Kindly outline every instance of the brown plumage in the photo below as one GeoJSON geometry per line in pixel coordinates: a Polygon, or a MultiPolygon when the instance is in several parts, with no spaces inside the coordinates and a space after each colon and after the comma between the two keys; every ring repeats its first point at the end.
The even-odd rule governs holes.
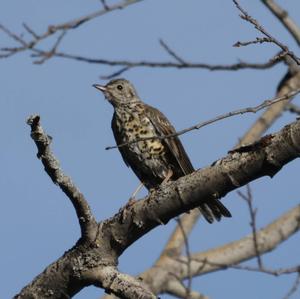
{"type": "MultiPolygon", "coordinates": [[[[112,128],[117,145],[125,143],[141,138],[168,135],[176,132],[174,128],[165,116],[158,110],[142,102],[139,98],[136,91],[130,82],[124,79],[111,80],[106,86],[96,84],[93,86],[102,91],[107,99],[114,107],[114,114],[112,120],[112,128]]],[[[144,140],[118,148],[126,165],[130,167],[148,190],[156,188],[163,182],[165,178],[171,174],[171,180],[176,180],[183,176],[195,171],[178,137],[177,136],[172,138],[144,140]]],[[[199,207],[200,211],[208,222],[212,223],[214,219],[219,221],[222,216],[231,217],[230,213],[222,203],[217,199],[210,199],[199,207]]]]}

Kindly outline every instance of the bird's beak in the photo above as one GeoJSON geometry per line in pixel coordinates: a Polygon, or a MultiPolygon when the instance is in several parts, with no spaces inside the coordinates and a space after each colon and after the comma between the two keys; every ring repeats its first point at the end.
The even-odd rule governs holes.
{"type": "Polygon", "coordinates": [[[108,89],[104,86],[99,84],[93,84],[92,86],[99,90],[103,92],[104,92],[108,89]]]}

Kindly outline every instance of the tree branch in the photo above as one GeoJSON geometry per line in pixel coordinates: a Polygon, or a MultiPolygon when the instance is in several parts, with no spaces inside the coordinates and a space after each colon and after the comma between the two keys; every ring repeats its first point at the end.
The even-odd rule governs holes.
{"type": "MultiPolygon", "coordinates": [[[[267,274],[275,276],[291,274],[299,272],[300,266],[283,269],[271,269],[241,265],[239,263],[256,257],[256,253],[253,249],[253,234],[250,234],[249,236],[217,248],[209,250],[205,252],[197,253],[191,255],[191,262],[190,266],[192,271],[192,277],[203,275],[215,271],[227,269],[234,269],[246,271],[253,271],[267,274]]],[[[141,275],[144,282],[149,284],[156,294],[163,293],[169,293],[174,295],[186,293],[186,289],[181,280],[187,279],[189,275],[188,265],[189,259],[183,256],[180,257],[164,256],[164,263],[156,264],[141,275]]],[[[260,247],[259,250],[262,255],[275,249],[280,244],[296,233],[300,230],[300,204],[265,227],[257,231],[257,239],[260,247]]],[[[113,299],[109,296],[105,296],[104,299],[113,299]]]]}
{"type": "Polygon", "coordinates": [[[27,32],[31,35],[32,39],[28,41],[26,41],[21,37],[9,31],[4,25],[0,24],[0,29],[7,34],[14,40],[21,44],[21,47],[17,48],[4,48],[0,50],[7,53],[0,55],[0,58],[7,57],[11,56],[15,54],[23,51],[30,50],[41,56],[46,56],[51,51],[44,51],[36,49],[36,47],[40,42],[61,31],[65,33],[72,29],[75,29],[89,21],[113,11],[124,8],[130,5],[143,1],[144,0],[125,0],[110,6],[106,6],[102,9],[87,15],[59,24],[53,25],[49,25],[47,30],[41,34],[36,34],[32,28],[25,24],[23,25],[27,32]]]}
{"type": "Polygon", "coordinates": [[[257,237],[257,230],[256,221],[257,209],[253,207],[253,199],[251,190],[249,184],[246,185],[247,193],[245,194],[240,191],[237,191],[238,195],[243,199],[245,200],[248,206],[250,214],[250,225],[252,230],[253,242],[259,268],[263,268],[263,264],[261,256],[259,249],[257,237]]]}
{"type": "MultiPolygon", "coordinates": [[[[51,265],[18,294],[15,298],[27,298],[34,293],[39,298],[47,298],[50,290],[52,299],[61,298],[75,294],[84,287],[91,284],[105,286],[105,282],[97,273],[108,267],[116,267],[118,257],[134,242],[154,228],[163,223],[167,223],[171,219],[180,214],[196,207],[200,204],[211,199],[224,197],[227,193],[258,178],[266,175],[274,176],[285,164],[300,156],[300,120],[287,126],[277,133],[265,137],[255,144],[237,149],[231,152],[224,158],[215,162],[212,166],[202,169],[175,181],[164,184],[159,189],[143,199],[123,208],[115,216],[100,223],[96,229],[95,240],[84,240],[80,242],[57,261],[51,265]]],[[[32,134],[38,148],[38,155],[41,159],[47,172],[61,187],[65,193],[71,187],[66,177],[61,174],[57,161],[53,158],[49,148],[50,140],[48,136],[44,134],[39,124],[39,117],[31,117],[29,122],[33,130],[32,134]],[[65,178],[68,184],[64,187],[65,178]]],[[[281,228],[280,240],[284,239],[281,234],[284,227],[282,223],[281,228]]],[[[265,248],[259,248],[260,252],[264,252],[265,248]]],[[[299,227],[299,214],[296,222],[299,227]]],[[[106,286],[108,292],[112,290],[106,286]]],[[[258,232],[258,241],[260,236],[258,232]]]]}
{"type": "Polygon", "coordinates": [[[187,298],[186,293],[186,287],[179,281],[175,279],[170,279],[170,280],[167,285],[166,289],[166,293],[175,296],[179,298],[190,299],[209,299],[209,297],[194,291],[191,291],[188,296],[187,298]]]}
{"type": "Polygon", "coordinates": [[[95,228],[97,225],[96,221],[88,204],[84,196],[74,184],[70,178],[64,174],[60,167],[59,162],[53,154],[50,148],[50,146],[52,139],[49,135],[46,134],[40,124],[40,117],[37,115],[32,115],[27,119],[27,123],[31,128],[31,137],[34,141],[38,149],[37,157],[40,159],[44,166],[47,173],[55,184],[57,184],[61,189],[68,197],[71,201],[76,211],[79,222],[81,229],[82,238],[95,239],[94,232],[95,228]]]}
{"type": "MultiPolygon", "coordinates": [[[[200,275],[214,271],[229,268],[234,265],[250,259],[256,257],[256,253],[253,249],[253,236],[251,233],[250,235],[242,239],[208,251],[195,254],[192,255],[192,260],[191,267],[193,276],[200,275]]],[[[259,246],[259,250],[260,254],[270,252],[292,235],[300,230],[300,204],[286,213],[264,228],[257,231],[257,238],[259,246]]],[[[182,264],[180,269],[175,270],[182,274],[181,279],[187,278],[188,272],[186,264],[187,260],[184,256],[179,260],[182,264]]],[[[264,271],[269,274],[276,275],[298,272],[300,267],[296,267],[289,271],[279,271],[275,272],[269,271],[264,271]]],[[[259,267],[256,271],[264,272],[259,267]]]]}
{"type": "MultiPolygon", "coordinates": [[[[184,214],[181,218],[182,227],[177,226],[174,230],[154,267],[164,267],[169,258],[175,259],[179,256],[184,245],[184,237],[182,233],[182,228],[183,228],[187,237],[197,222],[199,217],[199,212],[196,208],[188,214],[184,214]]],[[[291,99],[271,105],[264,113],[245,134],[241,139],[237,147],[241,146],[243,144],[249,144],[255,142],[271,125],[279,116],[284,108],[292,98],[291,99]]],[[[290,59],[286,59],[289,66],[289,76],[285,76],[280,85],[277,95],[279,97],[293,90],[300,88],[300,76],[299,67],[290,59]]],[[[157,276],[155,272],[153,276],[157,276]]]]}
{"type": "Polygon", "coordinates": [[[275,1],[271,0],[261,0],[264,5],[271,11],[284,26],[290,33],[298,44],[300,47],[300,29],[298,25],[294,22],[288,14],[288,12],[280,7],[275,1]]]}
{"type": "Polygon", "coordinates": [[[300,270],[299,270],[294,283],[289,291],[284,298],[285,299],[289,299],[297,290],[300,286],[300,270]]]}
{"type": "MultiPolygon", "coordinates": [[[[241,144],[249,144],[259,139],[265,131],[270,128],[273,123],[280,117],[285,108],[294,97],[295,96],[291,96],[286,99],[275,104],[270,106],[257,120],[250,128],[241,140],[241,144]]],[[[289,61],[287,58],[287,61],[289,68],[287,73],[281,81],[277,89],[276,98],[280,98],[285,95],[289,94],[289,93],[300,89],[300,67],[293,61],[289,61]]]]}
{"type": "Polygon", "coordinates": [[[108,266],[106,267],[93,268],[90,272],[85,273],[85,277],[90,281],[94,281],[93,285],[101,287],[105,289],[107,293],[112,293],[120,298],[125,299],[139,298],[144,299],[158,299],[152,292],[148,290],[146,285],[142,281],[135,278],[127,274],[121,273],[114,267],[108,266]]]}
{"type": "MultiPolygon", "coordinates": [[[[300,64],[300,59],[291,51],[289,49],[286,45],[281,42],[274,37],[261,26],[258,21],[249,15],[241,6],[237,0],[233,0],[234,3],[238,10],[242,13],[240,16],[242,19],[250,23],[259,31],[264,35],[267,37],[267,41],[275,44],[280,48],[281,48],[283,52],[287,53],[299,66],[300,64]]],[[[239,45],[243,45],[245,43],[238,42],[239,45]]]]}

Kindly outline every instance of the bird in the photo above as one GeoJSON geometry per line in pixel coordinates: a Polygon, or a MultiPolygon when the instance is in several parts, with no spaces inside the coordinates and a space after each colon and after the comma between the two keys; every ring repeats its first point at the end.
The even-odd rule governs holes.
{"type": "MultiPolygon", "coordinates": [[[[109,81],[106,85],[94,84],[93,87],[102,92],[114,109],[111,125],[115,140],[117,145],[125,144],[127,145],[118,147],[125,164],[132,169],[141,182],[150,192],[158,188],[161,184],[170,180],[174,181],[183,176],[190,174],[195,171],[193,166],[178,136],[174,136],[170,138],[159,138],[159,137],[177,133],[175,129],[165,115],[157,109],[143,102],[139,97],[135,88],[128,80],[120,78],[109,81]],[[133,142],[133,141],[147,137],[149,139],[133,142]]],[[[201,213],[210,224],[215,220],[220,221],[221,217],[231,217],[229,210],[217,199],[210,199],[200,204],[199,208],[201,213]]]]}

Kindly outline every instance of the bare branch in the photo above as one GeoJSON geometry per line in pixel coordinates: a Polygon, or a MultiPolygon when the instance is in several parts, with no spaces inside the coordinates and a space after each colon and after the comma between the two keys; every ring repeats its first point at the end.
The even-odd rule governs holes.
{"type": "Polygon", "coordinates": [[[147,287],[143,282],[127,274],[122,273],[117,270],[116,267],[108,266],[104,267],[95,268],[85,273],[85,278],[92,282],[94,281],[94,285],[101,287],[105,289],[107,293],[112,293],[122,299],[142,298],[143,299],[158,299],[147,287]]]}
{"type": "MultiPolygon", "coordinates": [[[[200,275],[229,267],[234,267],[235,269],[239,269],[253,271],[258,271],[277,276],[283,274],[287,274],[294,273],[299,271],[299,266],[287,269],[272,270],[263,268],[263,269],[236,265],[242,262],[250,259],[256,257],[256,253],[253,249],[253,236],[252,234],[240,240],[204,252],[198,253],[192,255],[192,263],[191,265],[193,276],[200,275]]],[[[257,238],[260,254],[264,254],[273,250],[288,238],[300,230],[300,204],[286,213],[264,228],[257,231],[257,238]]],[[[183,256],[180,260],[182,264],[179,270],[177,267],[178,273],[182,273],[181,279],[187,278],[187,259],[183,256]]]]}
{"type": "MultiPolygon", "coordinates": [[[[280,102],[269,107],[265,113],[267,113],[267,116],[262,123],[260,119],[250,128],[246,134],[242,137],[238,146],[240,146],[243,144],[248,144],[252,143],[257,140],[278,116],[280,112],[283,108],[286,103],[284,102],[280,102]]],[[[177,258],[181,251],[184,244],[184,239],[182,235],[181,230],[177,224],[177,226],[167,243],[160,257],[156,263],[156,265],[165,268],[166,261],[168,261],[168,258],[174,259],[177,258]]],[[[284,79],[280,85],[279,90],[277,96],[283,95],[289,92],[294,89],[300,88],[299,68],[296,64],[292,59],[288,59],[289,57],[285,56],[285,59],[289,67],[289,72],[291,76],[284,79]]],[[[181,219],[182,225],[184,228],[186,236],[190,232],[200,216],[196,209],[191,212],[182,216],[181,219]]]]}
{"type": "Polygon", "coordinates": [[[81,229],[81,233],[83,238],[91,239],[93,234],[94,229],[97,225],[96,221],[88,204],[84,196],[74,184],[70,178],[64,174],[60,166],[59,162],[53,154],[50,148],[52,138],[46,134],[40,124],[40,117],[37,115],[33,115],[28,118],[27,123],[31,128],[31,137],[34,141],[38,149],[37,157],[41,160],[45,168],[45,170],[55,184],[59,185],[61,189],[68,197],[71,201],[76,211],[79,222],[81,229]]]}
{"type": "Polygon", "coordinates": [[[186,64],[185,60],[184,60],[180,57],[161,39],[160,38],[159,42],[162,47],[166,50],[166,52],[178,62],[182,64],[186,64]]]}
{"type": "MultiPolygon", "coordinates": [[[[168,283],[165,292],[171,295],[175,296],[179,298],[187,298],[186,295],[186,289],[184,285],[179,281],[174,279],[171,279],[168,283]]],[[[189,299],[209,299],[209,297],[194,291],[190,291],[189,294],[189,299]]]]}
{"type": "Polygon", "coordinates": [[[256,272],[262,273],[278,277],[278,276],[291,274],[298,273],[300,269],[300,266],[291,267],[289,268],[269,269],[263,266],[264,267],[255,267],[243,265],[233,265],[219,264],[211,262],[206,260],[205,263],[207,263],[213,266],[217,266],[222,268],[225,269],[232,269],[245,271],[256,272]]]}
{"type": "Polygon", "coordinates": [[[28,45],[21,37],[16,34],[12,32],[7,28],[1,24],[0,25],[0,29],[7,34],[7,35],[20,44],[24,47],[28,47],[28,45]]]}
{"type": "Polygon", "coordinates": [[[106,0],[100,0],[105,10],[109,10],[109,6],[107,5],[106,0]]]}
{"type": "Polygon", "coordinates": [[[33,38],[37,40],[40,39],[40,36],[30,27],[25,23],[23,23],[23,26],[27,32],[31,35],[32,35],[33,38]]]}
{"type": "Polygon", "coordinates": [[[256,221],[257,209],[253,207],[253,198],[249,183],[246,186],[247,193],[245,194],[244,195],[241,191],[237,191],[237,193],[241,198],[245,200],[248,206],[250,214],[250,220],[251,218],[250,224],[252,231],[254,248],[256,253],[257,260],[259,268],[263,268],[263,265],[261,256],[259,250],[258,242],[257,237],[257,232],[256,221]]]}
{"type": "Polygon", "coordinates": [[[297,290],[300,286],[300,271],[299,269],[298,274],[295,281],[293,285],[287,294],[284,298],[285,299],[289,299],[297,290]]]}
{"type": "Polygon", "coordinates": [[[291,52],[287,46],[279,41],[264,29],[265,28],[261,26],[258,21],[249,15],[241,6],[237,0],[233,0],[234,3],[238,10],[242,13],[240,16],[241,18],[250,23],[259,31],[269,39],[269,41],[275,44],[279,47],[291,57],[299,66],[300,64],[300,60],[292,51],[291,52]]]}
{"type": "MultiPolygon", "coordinates": [[[[271,269],[239,265],[240,262],[256,257],[253,247],[253,237],[251,233],[249,236],[217,248],[204,252],[196,253],[191,255],[192,260],[191,267],[193,277],[199,275],[218,270],[230,269],[234,269],[246,271],[253,271],[275,276],[286,275],[299,272],[300,266],[278,269],[271,269]]],[[[181,294],[179,297],[185,298],[186,287],[182,284],[182,280],[188,278],[188,258],[184,257],[174,257],[170,254],[169,256],[166,255],[160,259],[160,264],[156,264],[144,273],[140,275],[145,283],[149,284],[156,294],[166,292],[174,295],[181,294]]],[[[282,243],[300,230],[300,204],[277,219],[272,223],[257,232],[258,242],[261,246],[260,253],[264,254],[277,248],[278,245],[282,243]]],[[[105,299],[112,298],[109,296],[104,296],[105,299]]],[[[189,295],[193,295],[192,291],[189,295]]]]}
{"type": "Polygon", "coordinates": [[[255,113],[265,108],[274,104],[288,99],[295,96],[300,92],[300,88],[290,92],[280,97],[274,97],[276,98],[266,100],[257,106],[240,109],[224,114],[218,116],[207,121],[202,122],[190,127],[176,132],[176,133],[172,134],[154,137],[140,138],[132,141],[113,146],[109,146],[104,149],[109,150],[118,148],[129,145],[129,144],[136,143],[141,141],[154,139],[158,139],[162,140],[163,139],[170,138],[184,134],[193,130],[197,130],[203,127],[218,121],[234,116],[238,115],[242,115],[246,113],[255,113]]]}
{"type": "Polygon", "coordinates": [[[184,230],[185,235],[183,235],[182,232],[182,228],[178,225],[177,224],[176,228],[170,237],[165,247],[162,252],[161,256],[157,262],[158,265],[160,265],[160,261],[163,261],[165,256],[175,258],[179,256],[185,243],[185,236],[188,237],[192,229],[197,221],[199,217],[200,213],[198,209],[195,209],[191,211],[190,210],[189,214],[185,214],[180,218],[181,224],[184,230]]]}
{"type": "MultiPolygon", "coordinates": [[[[187,62],[181,58],[162,41],[161,44],[170,55],[178,61],[176,62],[162,62],[140,61],[116,60],[110,60],[84,57],[82,56],[70,54],[62,52],[46,51],[36,47],[40,41],[61,30],[66,33],[70,29],[76,28],[77,22],[74,20],[60,25],[50,26],[47,32],[41,35],[36,34],[27,24],[23,24],[24,28],[35,38],[27,43],[24,39],[13,33],[9,29],[2,25],[0,25],[0,29],[10,36],[14,40],[22,45],[22,47],[2,48],[1,51],[5,53],[0,55],[0,59],[11,56],[25,50],[29,50],[33,52],[33,57],[39,56],[40,57],[49,57],[49,52],[51,57],[55,56],[89,63],[93,63],[114,66],[122,66],[121,69],[114,73],[103,77],[108,78],[115,77],[128,70],[135,67],[150,67],[173,68],[177,68],[181,69],[186,68],[192,68],[207,69],[213,71],[225,70],[230,71],[234,71],[242,69],[266,69],[273,66],[282,59],[282,55],[276,55],[267,62],[265,63],[249,63],[242,61],[234,64],[224,65],[215,65],[193,62],[187,62]]],[[[131,4],[142,0],[136,1],[125,1],[131,4]]],[[[107,12],[117,8],[110,7],[107,12]]],[[[86,17],[82,19],[89,19],[86,17]]],[[[79,22],[81,18],[77,20],[79,22]]]]}
{"type": "Polygon", "coordinates": [[[185,291],[185,298],[188,299],[192,299],[191,295],[192,285],[192,275],[190,267],[191,260],[191,256],[188,238],[186,234],[182,223],[180,218],[178,218],[177,221],[183,237],[185,246],[185,250],[186,256],[188,260],[187,261],[188,279],[188,284],[185,291]]]}
{"type": "Polygon", "coordinates": [[[198,62],[189,62],[185,61],[184,63],[174,62],[166,62],[148,61],[144,60],[140,61],[120,60],[111,60],[94,58],[90,58],[78,55],[69,54],[69,53],[58,52],[54,56],[70,59],[89,63],[98,64],[108,65],[113,66],[119,66],[131,68],[142,67],[148,67],[153,68],[155,67],[166,68],[189,69],[187,68],[196,69],[206,69],[212,71],[236,71],[242,69],[258,69],[262,70],[270,68],[280,61],[281,57],[277,58],[277,54],[272,58],[268,61],[264,63],[251,63],[240,61],[238,63],[225,65],[219,64],[215,65],[198,62]]]}
{"type": "Polygon", "coordinates": [[[37,54],[32,54],[32,57],[43,57],[39,60],[34,61],[35,64],[41,64],[45,62],[47,60],[54,56],[58,47],[62,41],[66,34],[66,31],[62,31],[60,35],[58,37],[53,46],[50,50],[46,52],[42,52],[37,54]]]}
{"type": "MultiPolygon", "coordinates": [[[[275,168],[280,168],[283,162],[291,159],[291,155],[295,158],[299,157],[300,145],[300,121],[286,127],[279,133],[262,138],[259,142],[241,151],[232,152],[225,158],[219,160],[211,166],[197,171],[190,175],[181,178],[174,182],[170,182],[162,186],[161,190],[158,190],[146,198],[147,204],[142,200],[137,201],[131,208],[135,219],[128,213],[126,218],[139,225],[137,227],[129,222],[131,244],[136,234],[135,230],[139,229],[137,236],[142,236],[141,228],[149,232],[149,227],[142,227],[149,222],[149,216],[152,225],[168,221],[169,217],[176,216],[175,206],[183,212],[187,211],[184,207],[194,208],[202,201],[208,201],[211,197],[224,196],[230,191],[249,182],[253,178],[257,179],[264,171],[275,173],[275,168]],[[141,210],[144,217],[137,216],[141,210]],[[265,165],[266,161],[270,161],[272,165],[265,165]]],[[[233,265],[257,256],[253,250],[253,238],[252,234],[240,240],[206,252],[192,255],[193,260],[191,266],[193,276],[221,269],[221,267],[207,265],[206,261],[224,265],[233,265]],[[197,264],[193,259],[198,259],[197,264]]],[[[176,240],[171,240],[156,264],[141,276],[144,282],[149,284],[156,294],[165,291],[169,277],[180,280],[188,278],[187,257],[177,258],[178,247],[183,243],[176,244],[176,240]]],[[[297,206],[265,228],[257,232],[259,250],[261,254],[271,251],[300,229],[300,206],[297,206]]],[[[118,236],[122,241],[126,245],[125,240],[118,236]]],[[[187,216],[182,219],[189,220],[187,216]]],[[[185,229],[185,234],[190,231],[185,229]]],[[[188,224],[190,228],[194,225],[188,224]]]]}
{"type": "MultiPolygon", "coordinates": [[[[245,42],[241,42],[239,41],[234,44],[233,47],[237,47],[246,46],[253,44],[257,44],[257,43],[261,44],[266,42],[271,43],[269,42],[274,42],[269,38],[265,37],[261,38],[257,37],[256,40],[252,41],[245,42]]],[[[285,53],[287,53],[286,51],[285,53]]]]}
{"type": "Polygon", "coordinates": [[[131,67],[123,67],[117,71],[112,73],[108,75],[104,75],[100,76],[100,79],[107,80],[109,80],[116,77],[121,75],[123,73],[131,69],[131,67]]]}
{"type": "Polygon", "coordinates": [[[30,50],[40,54],[42,56],[48,56],[45,54],[50,52],[36,49],[37,44],[55,34],[61,31],[65,33],[72,29],[75,29],[89,21],[106,14],[115,10],[122,9],[130,5],[143,1],[144,0],[125,0],[110,6],[109,7],[105,5],[103,9],[92,13],[60,24],[52,25],[48,26],[48,30],[43,33],[38,35],[28,25],[22,24],[26,30],[33,38],[33,39],[27,42],[23,39],[22,39],[17,35],[11,32],[4,26],[0,24],[0,29],[4,32],[14,40],[22,44],[23,47],[17,48],[5,48],[0,50],[10,53],[2,54],[0,57],[6,57],[11,56],[21,51],[30,50]]]}
{"type": "Polygon", "coordinates": [[[280,7],[275,1],[271,0],[262,0],[262,3],[265,4],[268,8],[278,19],[291,34],[294,38],[296,42],[300,45],[300,29],[298,25],[294,22],[288,14],[288,12],[280,7]]]}
{"type": "MultiPolygon", "coordinates": [[[[249,144],[259,139],[264,132],[279,118],[283,111],[285,107],[293,98],[293,96],[270,106],[257,120],[243,137],[240,143],[243,144],[249,144]]],[[[281,81],[278,86],[276,97],[280,97],[285,95],[300,88],[300,69],[298,65],[291,59],[287,56],[285,59],[287,64],[289,68],[287,73],[281,81]]]]}

